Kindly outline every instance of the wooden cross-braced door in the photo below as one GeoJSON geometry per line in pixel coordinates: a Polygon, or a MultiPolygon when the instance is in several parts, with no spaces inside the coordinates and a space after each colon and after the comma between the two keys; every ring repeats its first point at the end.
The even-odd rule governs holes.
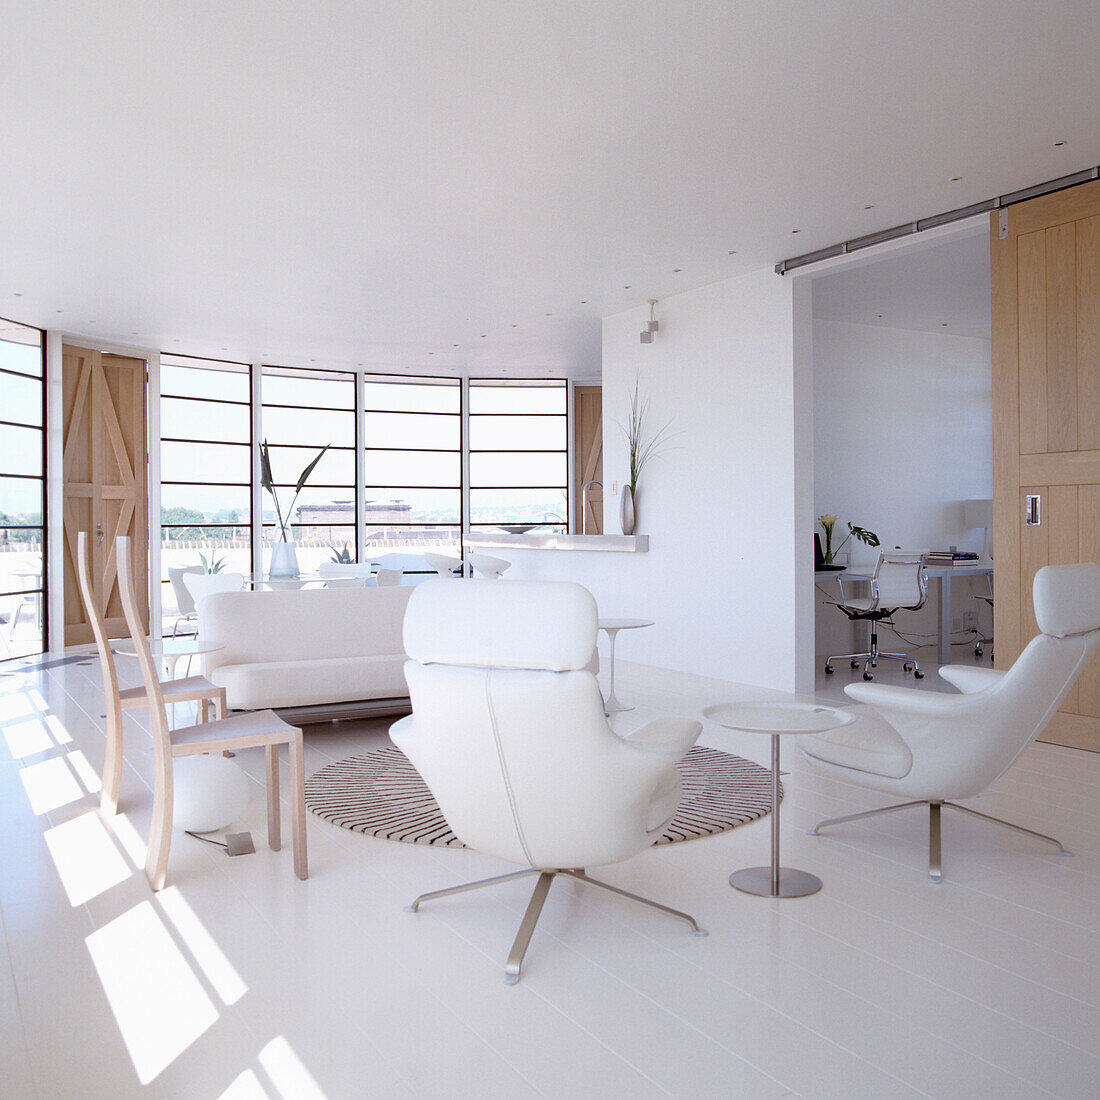
{"type": "Polygon", "coordinates": [[[147,461],[145,417],[146,362],[141,359],[103,353],[92,349],[64,346],[63,359],[64,603],[65,611],[64,644],[90,643],[93,637],[80,594],[77,572],[77,533],[82,530],[89,534],[93,588],[110,637],[128,634],[117,584],[115,540],[118,535],[130,535],[133,553],[132,570],[140,592],[148,592],[147,461]]]}

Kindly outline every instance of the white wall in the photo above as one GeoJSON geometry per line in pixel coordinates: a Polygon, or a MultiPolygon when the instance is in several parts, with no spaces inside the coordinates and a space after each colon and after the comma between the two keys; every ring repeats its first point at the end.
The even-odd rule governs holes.
{"type": "Polygon", "coordinates": [[[576,579],[594,591],[602,615],[653,618],[656,626],[619,637],[621,659],[790,690],[802,687],[813,657],[808,491],[796,519],[796,467],[801,464],[803,481],[811,482],[812,444],[808,427],[807,388],[796,388],[794,302],[801,289],[768,269],[663,300],[656,309],[661,329],[652,345],[638,342],[649,308],[640,307],[604,320],[603,352],[605,531],[618,532],[618,492],[629,471],[623,431],[635,378],[649,403],[652,427],[669,424],[674,437],[644,472],[637,501],[638,532],[650,535],[649,554],[525,551],[511,555],[515,565],[509,576],[576,579]],[[796,434],[796,414],[801,406],[803,430],[796,434]]]}
{"type": "MultiPolygon", "coordinates": [[[[849,521],[877,532],[884,546],[922,547],[982,551],[983,532],[964,527],[962,500],[992,497],[992,414],[990,341],[981,339],[820,320],[813,323],[814,387],[814,516],[828,512],[838,516],[834,545],[849,521]]],[[[842,614],[818,601],[817,653],[845,651],[854,639],[853,629],[842,614]]],[[[898,615],[899,627],[909,636],[936,632],[932,592],[922,612],[898,615]]],[[[953,587],[954,616],[979,607],[968,593],[987,590],[983,580],[953,587]]],[[[874,562],[878,552],[852,540],[852,565],[874,562]]],[[[982,626],[991,632],[988,610],[983,606],[982,626]]],[[[853,628],[861,639],[866,633],[866,626],[853,628]]]]}

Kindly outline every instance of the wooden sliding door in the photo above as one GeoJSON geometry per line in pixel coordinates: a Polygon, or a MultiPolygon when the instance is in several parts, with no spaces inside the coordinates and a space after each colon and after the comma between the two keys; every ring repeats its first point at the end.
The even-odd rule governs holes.
{"type": "Polygon", "coordinates": [[[602,481],[603,472],[602,453],[603,444],[602,425],[602,388],[598,386],[577,386],[574,390],[574,464],[575,476],[574,523],[577,534],[585,530],[591,534],[603,534],[603,509],[604,491],[598,486],[593,486],[587,498],[587,518],[584,514],[583,499],[583,486],[593,480],[602,481]]]}
{"type": "MultiPolygon", "coordinates": [[[[992,323],[994,430],[995,629],[997,665],[1008,667],[1037,630],[1031,596],[1033,576],[1042,565],[1100,561],[1100,182],[1092,182],[993,212],[991,219],[992,323]],[[1028,498],[1038,498],[1037,522],[1027,523],[1028,498]]],[[[1086,670],[1043,739],[1100,752],[1100,656],[1086,670]]]]}
{"type": "Polygon", "coordinates": [[[128,634],[118,590],[114,540],[119,535],[131,536],[132,568],[139,600],[145,605],[148,582],[147,465],[145,414],[146,364],[142,359],[106,354],[90,349],[65,346],[63,352],[63,420],[64,572],[65,645],[91,642],[93,638],[80,594],[76,570],[77,532],[88,531],[93,586],[111,637],[128,634]]]}

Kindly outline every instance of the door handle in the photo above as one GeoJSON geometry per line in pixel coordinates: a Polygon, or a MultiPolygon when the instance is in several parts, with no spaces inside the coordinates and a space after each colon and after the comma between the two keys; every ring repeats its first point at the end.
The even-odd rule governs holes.
{"type": "Polygon", "coordinates": [[[1039,494],[1028,494],[1026,497],[1025,512],[1025,522],[1027,526],[1037,526],[1041,525],[1041,498],[1039,494]]]}
{"type": "Polygon", "coordinates": [[[96,523],[96,532],[99,543],[102,543],[104,538],[104,532],[101,523],[96,523]]]}

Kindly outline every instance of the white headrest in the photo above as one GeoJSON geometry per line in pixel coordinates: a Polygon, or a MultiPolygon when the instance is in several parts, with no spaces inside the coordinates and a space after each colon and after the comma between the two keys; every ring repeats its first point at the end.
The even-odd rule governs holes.
{"type": "Polygon", "coordinates": [[[440,577],[419,585],[410,600],[404,622],[404,646],[409,657],[418,662],[468,666],[566,671],[586,668],[591,660],[596,641],[597,609],[592,595],[580,585],[564,582],[462,580],[459,584],[440,577]]]}
{"type": "Polygon", "coordinates": [[[1078,564],[1042,567],[1036,574],[1033,585],[1033,601],[1038,628],[1045,634],[1060,637],[1083,634],[1100,628],[1100,565],[1089,562],[1078,564]]]}

